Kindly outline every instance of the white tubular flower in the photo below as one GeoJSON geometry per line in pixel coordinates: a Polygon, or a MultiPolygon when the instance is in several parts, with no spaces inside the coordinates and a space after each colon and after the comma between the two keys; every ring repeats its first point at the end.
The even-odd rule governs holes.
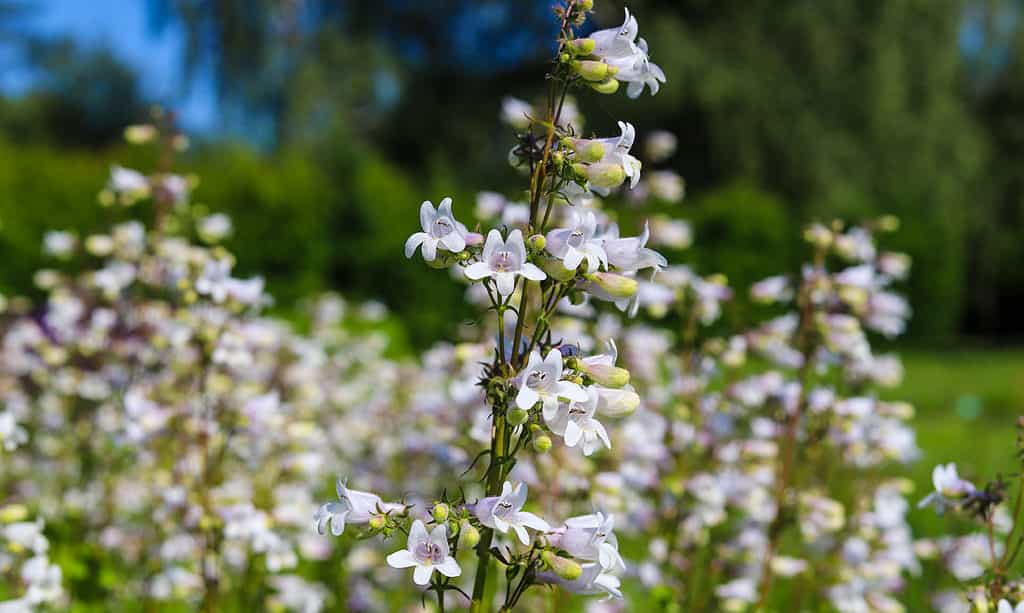
{"type": "Polygon", "coordinates": [[[465,226],[454,218],[452,212],[452,198],[446,197],[441,202],[436,211],[431,201],[425,201],[421,204],[420,217],[422,232],[417,232],[410,236],[405,245],[405,254],[407,258],[411,257],[418,247],[422,247],[422,253],[425,261],[431,262],[435,260],[438,247],[453,253],[458,253],[465,249],[468,231],[465,226]]]}
{"type": "Polygon", "coordinates": [[[144,197],[149,194],[150,186],[149,181],[147,177],[141,173],[135,170],[122,167],[117,165],[112,165],[108,187],[113,191],[119,193],[132,195],[138,197],[144,197]]]}
{"type": "Polygon", "coordinates": [[[932,478],[935,490],[919,502],[918,507],[922,508],[933,505],[938,513],[942,513],[946,507],[954,505],[958,501],[974,493],[976,488],[972,483],[959,477],[955,463],[949,463],[945,465],[939,465],[934,468],[932,478]]]}
{"type": "Polygon", "coordinates": [[[568,518],[562,527],[555,531],[552,542],[575,558],[590,562],[598,561],[603,571],[614,572],[626,572],[625,563],[618,551],[618,542],[613,532],[614,526],[614,516],[596,513],[568,518]]]}
{"type": "Polygon", "coordinates": [[[524,483],[518,483],[514,489],[510,482],[505,481],[503,487],[501,495],[494,497],[487,497],[478,501],[474,507],[474,512],[483,525],[506,534],[510,528],[515,532],[522,544],[527,545],[531,542],[526,527],[546,533],[551,530],[550,526],[546,521],[532,513],[521,511],[526,502],[528,489],[524,483]]]}
{"type": "Polygon", "coordinates": [[[619,81],[629,83],[627,90],[627,96],[632,99],[639,98],[646,85],[650,90],[652,95],[656,95],[660,89],[660,85],[667,80],[663,70],[656,64],[649,60],[647,42],[641,37],[636,46],[639,52],[635,58],[610,62],[618,71],[614,76],[619,81]]]}
{"type": "Polygon", "coordinates": [[[629,83],[627,94],[630,98],[638,98],[646,85],[653,95],[657,94],[661,84],[667,80],[661,68],[649,60],[648,45],[643,38],[637,38],[639,30],[637,21],[626,8],[624,22],[620,27],[601,30],[593,33],[585,39],[581,39],[577,44],[586,49],[589,45],[588,41],[593,41],[593,47],[589,54],[599,58],[611,67],[610,75],[618,81],[629,83]]]}
{"type": "Polygon", "coordinates": [[[542,572],[538,574],[537,580],[542,583],[557,585],[568,592],[581,595],[605,595],[610,598],[622,600],[623,596],[620,589],[621,583],[619,579],[611,574],[603,572],[601,565],[597,563],[582,564],[582,572],[578,578],[570,580],[564,579],[551,572],[542,572]]]}
{"type": "Polygon", "coordinates": [[[597,222],[596,217],[593,211],[586,211],[582,213],[573,211],[574,220],[572,228],[551,230],[546,237],[546,249],[553,255],[563,261],[564,267],[568,270],[576,270],[585,259],[589,271],[594,272],[602,268],[607,268],[607,257],[599,239],[596,238],[597,222]]]}
{"type": "Polygon", "coordinates": [[[997,613],[1024,613],[1024,601],[1018,602],[1016,606],[1013,605],[1008,601],[1004,599],[999,599],[998,604],[997,613]]]}
{"type": "Polygon", "coordinates": [[[611,225],[604,236],[604,248],[608,257],[608,263],[623,272],[633,272],[646,268],[662,268],[667,267],[668,263],[665,257],[656,251],[645,247],[650,237],[649,225],[645,223],[643,233],[636,237],[630,237],[620,238],[617,225],[611,225]]]}
{"type": "Polygon", "coordinates": [[[324,503],[316,512],[314,518],[314,530],[322,535],[326,533],[326,526],[330,523],[331,533],[336,536],[343,534],[346,523],[368,523],[372,516],[404,509],[404,505],[397,503],[386,503],[378,496],[371,493],[348,489],[342,481],[338,480],[336,484],[336,490],[340,501],[324,503]]]}
{"type": "Polygon", "coordinates": [[[503,122],[518,130],[524,130],[529,127],[531,121],[530,116],[534,115],[534,111],[531,105],[526,101],[510,96],[505,96],[501,102],[501,111],[500,115],[503,122]]]}
{"type": "Polygon", "coordinates": [[[586,38],[594,41],[594,46],[591,54],[606,60],[619,60],[633,58],[636,54],[637,50],[634,42],[638,35],[639,29],[637,19],[629,13],[629,9],[624,8],[625,18],[623,24],[619,27],[600,30],[592,33],[586,38]]]}
{"type": "Polygon", "coordinates": [[[570,141],[573,148],[577,153],[578,169],[588,178],[590,190],[606,197],[612,188],[617,187],[629,178],[631,189],[635,187],[641,176],[642,163],[629,153],[636,139],[635,127],[630,123],[619,121],[620,136],[598,139],[574,139],[570,141]]]}
{"type": "Polygon", "coordinates": [[[539,401],[543,403],[542,411],[546,420],[552,420],[557,416],[560,397],[581,402],[588,400],[588,394],[578,384],[562,380],[563,364],[561,352],[557,349],[551,349],[546,357],[542,359],[539,352],[533,351],[521,376],[521,383],[516,399],[516,407],[528,411],[539,401]]]}
{"type": "Polygon", "coordinates": [[[602,446],[611,448],[611,444],[606,430],[603,425],[594,417],[599,403],[599,395],[595,386],[589,386],[586,391],[587,398],[583,401],[572,401],[566,406],[561,407],[553,420],[545,416],[545,420],[552,431],[564,437],[565,444],[569,447],[574,447],[582,441],[582,450],[585,456],[590,456],[602,446]]]}
{"type": "Polygon", "coordinates": [[[414,567],[413,579],[415,584],[423,586],[428,584],[432,575],[435,570],[447,577],[457,577],[461,575],[461,567],[450,553],[448,541],[446,524],[439,524],[428,534],[424,522],[415,519],[410,529],[406,549],[391,553],[386,559],[389,566],[399,569],[414,567]]]}
{"type": "Polygon", "coordinates": [[[615,366],[618,353],[614,340],[609,339],[608,344],[608,353],[585,357],[578,360],[577,367],[580,371],[594,380],[597,385],[614,388],[621,388],[627,385],[630,379],[630,374],[628,370],[615,366]]]}
{"type": "Polygon", "coordinates": [[[512,231],[506,240],[502,239],[500,231],[492,229],[487,236],[482,255],[482,261],[471,264],[465,270],[466,277],[474,281],[489,277],[495,279],[499,293],[503,296],[511,295],[515,287],[516,276],[520,275],[529,280],[540,281],[546,279],[546,274],[535,265],[527,261],[527,255],[521,231],[517,229],[512,231]]]}
{"type": "Polygon", "coordinates": [[[630,189],[634,188],[639,180],[642,166],[641,162],[629,153],[635,141],[636,135],[634,126],[630,123],[619,121],[620,135],[615,141],[614,145],[606,154],[602,162],[613,162],[621,165],[626,176],[630,181],[630,189]]]}

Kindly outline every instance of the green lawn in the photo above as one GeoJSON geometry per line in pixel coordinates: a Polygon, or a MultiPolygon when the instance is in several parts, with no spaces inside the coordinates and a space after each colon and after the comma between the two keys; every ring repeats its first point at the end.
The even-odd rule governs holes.
{"type": "Polygon", "coordinates": [[[903,353],[906,372],[904,383],[900,388],[885,395],[905,400],[914,405],[917,411],[913,424],[917,431],[922,457],[912,469],[918,488],[928,488],[931,468],[938,462],[957,461],[962,476],[981,479],[1000,471],[1015,471],[1013,453],[1016,434],[1015,423],[1018,415],[1024,415],[1024,350],[911,351],[903,353]]]}

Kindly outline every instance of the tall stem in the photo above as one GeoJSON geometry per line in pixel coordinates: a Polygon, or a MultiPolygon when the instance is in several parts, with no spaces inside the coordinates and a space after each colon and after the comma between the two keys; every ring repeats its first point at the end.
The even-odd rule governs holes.
{"type": "Polygon", "coordinates": [[[814,316],[814,306],[807,291],[802,289],[798,298],[800,311],[800,324],[798,330],[798,340],[803,358],[798,377],[800,384],[799,396],[794,411],[787,416],[786,426],[780,451],[780,460],[775,493],[776,515],[769,529],[768,544],[763,560],[758,603],[754,610],[763,611],[769,600],[773,576],[771,561],[776,552],[781,535],[785,527],[785,517],[786,493],[789,487],[796,460],[798,426],[807,402],[807,389],[813,369],[815,343],[813,334],[814,316]]]}
{"type": "MultiPolygon", "coordinates": [[[[494,420],[491,436],[491,449],[490,462],[487,473],[486,496],[495,496],[500,494],[507,451],[507,438],[506,434],[507,424],[504,410],[498,411],[499,407],[495,407],[494,420]]],[[[490,609],[484,605],[487,580],[490,568],[491,560],[490,548],[493,536],[493,529],[485,528],[482,532],[480,541],[477,546],[478,563],[474,580],[474,586],[470,609],[471,613],[477,613],[490,609]]]]}

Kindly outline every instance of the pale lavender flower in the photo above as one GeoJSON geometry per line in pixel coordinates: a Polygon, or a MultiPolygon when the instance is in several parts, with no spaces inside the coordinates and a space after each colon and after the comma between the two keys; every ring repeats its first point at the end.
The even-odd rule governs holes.
{"type": "Polygon", "coordinates": [[[413,581],[418,585],[423,586],[428,584],[432,575],[435,570],[447,577],[457,577],[461,575],[461,567],[449,551],[446,524],[439,524],[428,534],[424,523],[417,519],[412,524],[405,549],[391,553],[387,558],[388,565],[394,568],[414,568],[413,581]]]}

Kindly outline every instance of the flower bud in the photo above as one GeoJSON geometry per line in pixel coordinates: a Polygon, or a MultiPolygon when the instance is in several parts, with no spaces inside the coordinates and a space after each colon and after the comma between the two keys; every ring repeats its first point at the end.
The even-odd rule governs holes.
{"type": "Polygon", "coordinates": [[[546,435],[541,435],[534,438],[532,444],[535,451],[539,453],[545,453],[551,449],[552,445],[552,441],[550,437],[546,435]]]}
{"type": "Polygon", "coordinates": [[[578,363],[578,370],[584,373],[600,385],[612,388],[621,388],[628,384],[630,380],[630,373],[628,370],[608,364],[589,364],[581,359],[578,363]]]}
{"type": "Polygon", "coordinates": [[[885,215],[878,220],[878,227],[881,231],[888,232],[893,232],[899,229],[900,222],[898,217],[891,215],[885,215]]]}
{"type": "Polygon", "coordinates": [[[625,170],[621,164],[613,163],[596,163],[594,164],[586,165],[583,170],[583,174],[591,184],[599,188],[608,189],[612,189],[621,185],[626,180],[625,170]]]}
{"type": "Polygon", "coordinates": [[[575,61],[571,63],[571,68],[585,80],[593,82],[603,82],[609,75],[609,65],[603,61],[591,60],[584,60],[582,61],[575,61]]]}
{"type": "Polygon", "coordinates": [[[576,271],[566,269],[561,260],[546,257],[539,260],[540,267],[550,278],[563,282],[573,279],[576,275],[576,271]]]}
{"type": "Polygon", "coordinates": [[[573,139],[568,142],[577,154],[579,160],[583,162],[592,163],[598,162],[605,157],[605,148],[603,143],[597,140],[589,139],[573,139]]]}
{"type": "Polygon", "coordinates": [[[515,408],[508,411],[507,417],[508,421],[511,425],[516,426],[526,423],[529,418],[529,414],[527,411],[520,408],[515,408]]]}
{"type": "Polygon", "coordinates": [[[596,46],[596,41],[591,38],[583,38],[570,41],[566,44],[566,48],[571,52],[581,56],[590,55],[594,50],[596,46]]]}
{"type": "Polygon", "coordinates": [[[619,87],[619,81],[613,78],[609,78],[601,82],[597,83],[592,82],[587,84],[595,91],[602,94],[612,94],[616,93],[619,87]]]}
{"type": "Polygon", "coordinates": [[[125,140],[130,144],[139,145],[148,143],[155,139],[157,135],[157,130],[153,125],[145,124],[139,124],[137,125],[131,125],[125,128],[124,133],[125,140]]]}
{"type": "Polygon", "coordinates": [[[528,245],[530,248],[539,251],[544,249],[546,245],[546,239],[543,235],[539,234],[535,234],[529,238],[528,245]]]}
{"type": "Polygon", "coordinates": [[[482,245],[484,242],[484,237],[482,234],[474,232],[468,232],[465,238],[465,242],[467,246],[471,246],[482,245]]]}
{"type": "Polygon", "coordinates": [[[585,302],[586,296],[585,292],[578,290],[574,290],[570,292],[569,297],[570,304],[574,306],[580,306],[585,302]]]}
{"type": "Polygon", "coordinates": [[[614,417],[620,417],[632,414],[638,407],[640,403],[640,397],[631,387],[627,386],[622,389],[598,388],[599,396],[597,411],[602,414],[614,417]]]}
{"type": "Polygon", "coordinates": [[[599,288],[613,298],[630,298],[637,292],[638,284],[635,279],[614,273],[606,272],[595,272],[586,277],[599,288]]]}
{"type": "Polygon", "coordinates": [[[582,573],[582,568],[580,564],[575,561],[555,554],[548,549],[541,554],[541,558],[550,569],[559,577],[568,581],[572,581],[578,578],[582,573]]]}
{"type": "Polygon", "coordinates": [[[375,515],[370,518],[368,523],[371,529],[376,530],[380,530],[384,528],[387,522],[387,518],[382,515],[375,515]]]}
{"type": "Polygon", "coordinates": [[[21,504],[13,504],[0,508],[0,522],[5,523],[10,523],[24,520],[28,515],[28,510],[26,506],[21,504]]]}
{"type": "Polygon", "coordinates": [[[459,548],[464,550],[473,548],[480,542],[480,534],[477,528],[472,525],[468,520],[463,520],[460,524],[458,542],[459,548]]]}
{"type": "Polygon", "coordinates": [[[436,503],[432,510],[432,516],[436,522],[441,523],[446,522],[449,516],[449,512],[450,510],[449,505],[443,502],[436,503]]]}
{"type": "Polygon", "coordinates": [[[586,12],[593,10],[594,4],[594,0],[580,0],[576,3],[576,7],[580,10],[586,12]]]}

